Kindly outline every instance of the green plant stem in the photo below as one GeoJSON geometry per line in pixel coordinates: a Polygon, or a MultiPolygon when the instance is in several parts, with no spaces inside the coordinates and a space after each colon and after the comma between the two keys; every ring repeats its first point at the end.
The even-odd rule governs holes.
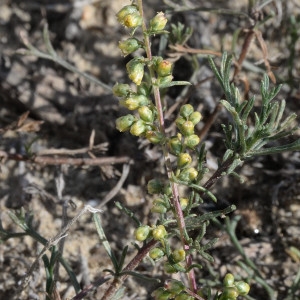
{"type": "MultiPolygon", "coordinates": [[[[170,162],[170,155],[165,144],[162,145],[162,146],[165,163],[167,171],[168,178],[171,185],[172,193],[172,205],[175,210],[175,215],[180,233],[181,240],[184,250],[187,251],[189,250],[189,246],[188,242],[185,237],[185,223],[183,213],[180,205],[179,196],[178,185],[172,180],[173,174],[170,162]]],[[[166,136],[165,132],[164,117],[160,91],[156,81],[155,73],[152,67],[150,65],[149,70],[152,83],[155,102],[158,114],[159,128],[160,131],[163,136],[166,136]]],[[[143,19],[142,29],[144,34],[144,42],[146,54],[150,62],[152,58],[151,47],[149,36],[147,33],[147,27],[144,19],[143,4],[143,0],[138,0],[139,11],[143,19]]],[[[195,270],[191,269],[188,274],[189,280],[189,286],[192,291],[196,291],[197,288],[194,271],[195,270]]],[[[192,257],[190,254],[186,256],[186,260],[187,268],[192,264],[192,257]]]]}

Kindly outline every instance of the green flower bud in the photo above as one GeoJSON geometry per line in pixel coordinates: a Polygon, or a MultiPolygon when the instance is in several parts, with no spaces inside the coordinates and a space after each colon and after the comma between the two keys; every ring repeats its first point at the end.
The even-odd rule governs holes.
{"type": "Polygon", "coordinates": [[[191,156],[187,153],[180,153],[177,160],[177,164],[178,168],[182,168],[190,164],[191,164],[192,160],[191,156]]]}
{"type": "Polygon", "coordinates": [[[135,230],[135,237],[137,241],[143,241],[147,239],[149,235],[150,231],[150,227],[148,225],[144,225],[139,227],[135,230]]]}
{"type": "Polygon", "coordinates": [[[146,132],[146,137],[150,142],[154,144],[158,144],[162,142],[164,139],[164,135],[162,133],[155,131],[151,131],[151,130],[146,132]]]}
{"type": "Polygon", "coordinates": [[[186,293],[180,293],[179,295],[175,295],[177,296],[173,299],[176,300],[192,300],[195,298],[191,296],[186,293]]]}
{"type": "Polygon", "coordinates": [[[142,25],[142,18],[138,11],[137,13],[134,13],[126,15],[123,19],[123,24],[126,27],[131,28],[135,28],[142,25]]]}
{"type": "Polygon", "coordinates": [[[166,60],[161,60],[156,67],[156,71],[158,76],[163,77],[170,75],[172,71],[172,63],[170,61],[166,60]]]}
{"type": "Polygon", "coordinates": [[[121,84],[117,83],[113,86],[112,90],[113,94],[118,97],[124,97],[128,96],[131,91],[131,89],[129,85],[127,84],[121,84]]]}
{"type": "Polygon", "coordinates": [[[131,60],[126,64],[126,66],[129,78],[137,85],[140,85],[142,81],[144,74],[144,63],[140,61],[142,60],[139,58],[135,58],[131,60]]]}
{"type": "Polygon", "coordinates": [[[172,253],[172,256],[173,260],[177,263],[185,260],[186,254],[184,250],[182,249],[176,249],[178,250],[174,250],[172,253]]]}
{"type": "Polygon", "coordinates": [[[181,136],[175,136],[177,137],[173,137],[169,139],[168,145],[171,153],[177,156],[181,153],[182,149],[181,136]]]}
{"type": "Polygon", "coordinates": [[[149,194],[160,194],[162,191],[164,187],[164,186],[160,180],[158,179],[152,179],[148,182],[147,186],[147,190],[149,194]]]}
{"type": "Polygon", "coordinates": [[[165,27],[167,22],[167,18],[166,18],[164,13],[162,12],[158,12],[156,16],[152,19],[150,21],[150,31],[153,32],[162,31],[165,27]]]}
{"type": "Polygon", "coordinates": [[[239,295],[239,294],[236,288],[234,287],[226,287],[222,293],[219,299],[220,300],[235,300],[239,295]]]}
{"type": "Polygon", "coordinates": [[[116,120],[116,128],[121,132],[123,132],[129,130],[131,126],[135,121],[135,117],[133,115],[127,114],[129,115],[123,116],[121,117],[116,120]]]}
{"type": "Polygon", "coordinates": [[[224,278],[223,283],[226,287],[232,287],[234,283],[234,278],[233,274],[229,273],[227,273],[224,278]]]}
{"type": "Polygon", "coordinates": [[[185,285],[180,281],[173,279],[168,279],[170,280],[166,280],[164,284],[164,288],[170,292],[174,295],[176,295],[183,291],[185,289],[185,285]]]}
{"type": "Polygon", "coordinates": [[[202,118],[202,116],[200,112],[196,111],[192,113],[191,113],[189,117],[189,119],[195,126],[198,122],[199,123],[202,118]]]}
{"type": "Polygon", "coordinates": [[[161,287],[152,292],[151,296],[154,297],[155,300],[167,300],[172,298],[172,294],[168,291],[161,287]]]}
{"type": "Polygon", "coordinates": [[[160,241],[158,240],[162,240],[167,234],[167,232],[164,226],[162,225],[161,225],[157,226],[157,227],[153,229],[152,234],[154,239],[160,241]]]}
{"type": "Polygon", "coordinates": [[[179,126],[181,127],[178,127],[181,133],[185,136],[189,136],[193,134],[194,134],[194,124],[190,121],[186,121],[181,125],[179,126]]]}
{"type": "Polygon", "coordinates": [[[146,84],[148,83],[142,82],[137,88],[137,94],[143,95],[147,97],[149,96],[151,92],[151,88],[148,88],[150,87],[146,84]]]}
{"type": "Polygon", "coordinates": [[[193,149],[200,143],[200,139],[197,135],[193,134],[191,135],[186,137],[184,143],[188,148],[193,149]]]}
{"type": "Polygon", "coordinates": [[[135,136],[139,136],[145,132],[146,130],[146,126],[143,120],[139,120],[137,121],[132,125],[130,129],[130,133],[135,136]]]}
{"type": "Polygon", "coordinates": [[[236,283],[234,284],[238,291],[239,295],[244,296],[248,294],[250,290],[250,288],[249,284],[243,281],[236,281],[238,282],[234,282],[236,283]]]}
{"type": "Polygon", "coordinates": [[[179,174],[178,178],[183,181],[186,182],[190,182],[194,180],[198,175],[198,173],[196,169],[194,168],[189,168],[184,170],[179,174]]]}
{"type": "Polygon", "coordinates": [[[189,202],[190,201],[186,198],[180,198],[180,205],[182,210],[184,211],[187,206],[188,206],[189,202]]]}
{"type": "Polygon", "coordinates": [[[176,273],[178,272],[169,262],[165,262],[164,265],[164,269],[165,273],[172,274],[172,273],[176,273]]]}
{"type": "Polygon", "coordinates": [[[167,75],[169,76],[159,77],[158,77],[157,81],[157,85],[162,88],[166,87],[166,85],[170,83],[171,81],[172,83],[173,77],[172,75],[167,75]]]}
{"type": "Polygon", "coordinates": [[[135,51],[141,47],[139,41],[136,39],[134,38],[130,38],[124,41],[120,41],[118,46],[122,52],[124,56],[126,56],[131,53],[135,51]]]}
{"type": "Polygon", "coordinates": [[[153,203],[152,207],[151,208],[151,212],[153,213],[157,213],[162,214],[167,212],[167,208],[163,205],[159,203],[153,203]]]}
{"type": "Polygon", "coordinates": [[[118,22],[122,24],[123,26],[124,24],[124,18],[129,14],[138,13],[139,11],[138,12],[138,7],[134,5],[127,5],[125,6],[118,12],[116,16],[117,16],[117,18],[118,22]]]}
{"type": "Polygon", "coordinates": [[[122,100],[120,100],[120,104],[130,110],[135,110],[142,106],[148,105],[150,102],[150,101],[146,96],[142,95],[134,94],[132,94],[126,98],[122,100]]]}
{"type": "Polygon", "coordinates": [[[161,258],[165,255],[164,251],[160,248],[155,247],[157,248],[153,248],[149,251],[149,255],[153,260],[157,260],[161,258]]]}
{"type": "Polygon", "coordinates": [[[146,122],[153,122],[154,116],[152,110],[147,106],[143,106],[139,108],[138,111],[139,114],[141,119],[146,122]]]}
{"type": "Polygon", "coordinates": [[[184,119],[185,117],[185,120],[189,118],[188,117],[194,112],[194,110],[193,106],[189,104],[184,104],[186,105],[181,106],[180,111],[180,117],[181,115],[184,119]]]}

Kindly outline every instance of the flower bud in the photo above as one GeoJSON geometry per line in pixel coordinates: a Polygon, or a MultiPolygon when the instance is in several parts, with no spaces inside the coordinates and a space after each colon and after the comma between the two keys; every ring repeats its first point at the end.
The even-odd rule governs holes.
{"type": "Polygon", "coordinates": [[[123,20],[128,14],[137,13],[138,13],[138,7],[135,5],[127,5],[125,6],[118,12],[116,16],[117,16],[117,20],[122,24],[123,20]]]}
{"type": "Polygon", "coordinates": [[[139,120],[137,121],[132,125],[130,129],[130,133],[135,136],[139,136],[145,132],[146,130],[146,125],[143,120],[139,120]]]}
{"type": "Polygon", "coordinates": [[[162,88],[167,87],[167,86],[171,81],[172,83],[173,77],[172,75],[167,75],[169,76],[159,77],[158,77],[157,81],[157,85],[162,88]]]}
{"type": "Polygon", "coordinates": [[[153,213],[157,213],[162,214],[167,212],[167,207],[160,203],[153,203],[152,207],[151,208],[151,212],[153,213]]]}
{"type": "Polygon", "coordinates": [[[234,287],[226,287],[219,298],[219,300],[236,300],[236,299],[239,295],[239,294],[236,288],[234,287]]]}
{"type": "Polygon", "coordinates": [[[234,283],[234,278],[233,274],[229,273],[227,273],[224,278],[223,283],[226,287],[232,287],[234,283]]]}
{"type": "Polygon", "coordinates": [[[193,134],[194,134],[194,124],[190,121],[186,121],[181,125],[180,125],[179,129],[181,133],[185,136],[189,136],[193,134]]]}
{"type": "Polygon", "coordinates": [[[238,291],[239,295],[244,296],[248,294],[250,290],[250,288],[249,284],[243,281],[236,281],[238,282],[234,282],[236,283],[234,284],[238,291]]]}
{"type": "Polygon", "coordinates": [[[122,52],[124,56],[125,56],[135,51],[141,47],[139,41],[137,39],[133,38],[130,38],[124,41],[120,41],[118,46],[122,52]]]}
{"type": "Polygon", "coordinates": [[[146,122],[153,122],[154,116],[152,110],[147,106],[143,106],[139,108],[138,111],[139,114],[141,119],[146,122]]]}
{"type": "Polygon", "coordinates": [[[150,231],[150,227],[148,225],[144,225],[139,227],[135,230],[135,237],[137,241],[143,241],[147,239],[149,235],[150,231]]]}
{"type": "Polygon", "coordinates": [[[116,128],[121,132],[123,132],[129,130],[131,126],[135,121],[135,117],[133,115],[127,114],[129,115],[123,116],[121,117],[116,120],[116,128]]]}
{"type": "Polygon", "coordinates": [[[126,64],[126,66],[129,78],[137,85],[140,85],[142,81],[144,74],[144,63],[139,58],[135,58],[131,60],[126,64]]]}
{"type": "Polygon", "coordinates": [[[187,153],[180,153],[177,160],[177,164],[178,168],[182,168],[188,165],[192,162],[192,160],[191,156],[187,153]]]}
{"type": "Polygon", "coordinates": [[[200,139],[197,135],[193,134],[191,135],[186,137],[184,143],[188,148],[193,149],[200,143],[200,139]]]}
{"type": "Polygon", "coordinates": [[[177,263],[185,260],[186,254],[184,250],[182,249],[176,249],[178,250],[174,250],[172,253],[172,256],[173,260],[177,263]]]}
{"type": "Polygon", "coordinates": [[[172,63],[170,61],[166,60],[161,60],[156,67],[156,71],[158,76],[163,77],[170,75],[172,71],[172,63]]]}
{"type": "Polygon", "coordinates": [[[161,258],[165,255],[164,251],[160,248],[155,247],[157,248],[153,248],[149,251],[149,255],[153,260],[157,260],[161,258]]]}
{"type": "Polygon", "coordinates": [[[146,137],[150,142],[154,144],[158,144],[162,142],[164,139],[164,135],[162,133],[155,131],[151,131],[151,130],[146,132],[146,137]]]}
{"type": "Polygon", "coordinates": [[[120,104],[130,110],[135,110],[142,106],[148,105],[150,102],[150,101],[146,96],[142,95],[134,94],[132,94],[126,98],[122,100],[120,100],[120,104]]]}
{"type": "Polygon", "coordinates": [[[181,153],[182,149],[182,145],[181,141],[177,135],[176,137],[174,137],[170,138],[169,142],[168,143],[169,148],[171,153],[177,156],[181,153]]]}
{"type": "Polygon", "coordinates": [[[171,292],[170,292],[166,290],[162,287],[159,288],[152,292],[151,296],[154,297],[155,300],[167,300],[172,298],[172,296],[171,292]]]}
{"type": "Polygon", "coordinates": [[[196,111],[192,113],[189,116],[189,120],[195,125],[200,122],[200,121],[202,118],[202,116],[200,112],[196,111]]]}
{"type": "Polygon", "coordinates": [[[188,119],[188,118],[194,111],[194,110],[193,106],[189,104],[184,104],[186,105],[181,106],[180,111],[180,116],[181,116],[186,119],[188,119]]]}
{"type": "Polygon", "coordinates": [[[126,15],[123,19],[123,23],[120,23],[126,27],[131,28],[135,28],[141,25],[142,25],[142,19],[141,15],[137,12],[138,13],[133,13],[126,15]]]}
{"type": "Polygon", "coordinates": [[[147,186],[147,190],[149,194],[157,194],[161,193],[164,187],[164,186],[160,180],[158,179],[152,179],[148,182],[147,186]]]}
{"type": "Polygon", "coordinates": [[[117,83],[113,86],[112,90],[113,94],[118,97],[124,97],[128,96],[131,91],[130,86],[127,84],[121,84],[117,83]]]}
{"type": "Polygon", "coordinates": [[[167,234],[167,232],[164,226],[162,225],[161,225],[157,226],[157,227],[153,229],[152,234],[154,239],[160,241],[158,240],[162,240],[167,234]]]}
{"type": "Polygon", "coordinates": [[[194,180],[198,175],[198,173],[196,169],[194,168],[189,168],[184,170],[179,174],[178,178],[183,181],[186,182],[190,182],[194,180]]]}
{"type": "Polygon", "coordinates": [[[165,262],[164,267],[164,269],[165,273],[172,274],[172,273],[176,273],[178,272],[169,262],[165,262]]]}
{"type": "Polygon", "coordinates": [[[186,198],[180,198],[180,205],[182,210],[184,211],[187,206],[188,206],[189,202],[190,201],[186,198]]]}
{"type": "Polygon", "coordinates": [[[186,293],[181,293],[177,295],[176,296],[174,299],[175,300],[191,300],[195,299],[195,298],[191,296],[186,293]]]}
{"type": "Polygon", "coordinates": [[[176,295],[183,291],[185,289],[185,285],[180,281],[173,279],[168,279],[170,280],[166,280],[164,284],[164,288],[169,291],[174,295],[176,295]]]}
{"type": "Polygon", "coordinates": [[[143,82],[137,87],[137,94],[143,95],[148,97],[150,95],[151,91],[151,87],[149,87],[147,83],[143,82]]]}
{"type": "Polygon", "coordinates": [[[155,32],[163,30],[165,27],[167,22],[167,18],[166,18],[164,13],[162,12],[158,12],[156,16],[152,19],[151,18],[149,25],[150,23],[150,30],[151,32],[155,32]]]}

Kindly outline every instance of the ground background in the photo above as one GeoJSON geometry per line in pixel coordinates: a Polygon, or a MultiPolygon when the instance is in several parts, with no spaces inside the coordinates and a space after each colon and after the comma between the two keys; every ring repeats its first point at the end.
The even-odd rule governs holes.
{"type": "MultiPolygon", "coordinates": [[[[116,43],[126,36],[126,31],[115,21],[115,14],[127,1],[98,1],[94,4],[74,6],[72,1],[55,1],[41,0],[25,1],[0,0],[0,151],[25,155],[25,147],[32,143],[31,152],[44,153],[50,149],[82,149],[89,146],[91,131],[95,130],[94,145],[102,145],[94,155],[101,157],[120,157],[127,156],[133,160],[126,182],[118,193],[103,209],[103,225],[114,249],[118,250],[133,242],[133,223],[115,208],[114,201],[119,200],[127,205],[147,223],[151,220],[145,185],[148,180],[163,171],[161,154],[158,149],[142,143],[127,134],[120,134],[115,129],[114,120],[125,113],[111,93],[50,61],[34,57],[17,54],[16,50],[24,47],[19,34],[26,37],[37,48],[45,50],[42,34],[43,26],[47,20],[53,46],[59,55],[82,71],[88,72],[109,86],[126,80],[125,63],[129,60],[121,56],[116,43]],[[13,124],[26,111],[30,112],[29,121],[43,121],[39,132],[32,132],[27,128],[17,131],[13,124]]],[[[214,189],[219,200],[218,208],[234,203],[239,208],[235,214],[243,217],[238,226],[238,236],[249,256],[253,259],[268,282],[277,292],[277,299],[287,299],[288,288],[300,267],[299,258],[292,257],[288,250],[292,245],[300,250],[299,153],[290,153],[251,160],[239,170],[246,180],[243,185],[233,178],[222,180],[214,189]]],[[[9,219],[7,210],[23,207],[28,211],[33,211],[35,228],[47,239],[56,235],[61,225],[61,206],[56,203],[55,179],[62,175],[66,184],[62,199],[73,201],[77,206],[76,210],[69,209],[69,217],[73,216],[86,204],[99,205],[116,184],[122,172],[122,164],[117,164],[113,167],[95,166],[66,166],[40,165],[3,159],[1,166],[0,197],[1,217],[4,228],[13,231],[20,231],[9,219]]],[[[298,38],[300,34],[300,3],[296,0],[286,1],[272,1],[260,11],[263,18],[273,15],[265,24],[259,27],[269,52],[269,60],[278,82],[284,84],[278,98],[287,100],[287,113],[295,112],[299,115],[300,42],[298,38]],[[296,30],[291,25],[294,18],[296,30]]],[[[72,228],[66,242],[64,255],[74,269],[83,286],[103,275],[102,270],[109,267],[109,261],[100,243],[90,216],[86,213],[72,228]]],[[[172,20],[180,21],[193,28],[194,32],[189,44],[192,48],[231,51],[233,35],[239,28],[245,28],[249,25],[241,15],[189,11],[174,14],[172,20]]],[[[11,299],[17,284],[33,261],[41,246],[28,237],[20,239],[10,239],[0,245],[0,299],[11,299]]],[[[213,227],[208,234],[221,237],[219,241],[211,252],[215,260],[211,270],[197,273],[202,282],[212,280],[214,271],[220,279],[228,272],[243,274],[235,262],[240,258],[225,234],[213,227]]],[[[203,114],[204,118],[199,128],[204,125],[222,94],[216,82],[212,79],[205,81],[192,90],[188,101],[203,114]]],[[[216,166],[216,161],[224,149],[220,124],[227,121],[226,113],[222,110],[205,139],[208,151],[208,167],[213,171],[216,166]]],[[[248,63],[257,66],[255,70],[244,67],[239,79],[248,78],[251,88],[251,94],[259,94],[259,84],[264,70],[263,57],[258,43],[254,41],[247,59],[248,63]]],[[[44,299],[44,270],[41,262],[29,286],[17,299],[44,299]]],[[[129,279],[127,283],[127,298],[149,299],[154,286],[129,279]]],[[[238,12],[247,12],[248,1],[201,1],[201,7],[229,9],[238,12]]],[[[190,59],[186,57],[179,60],[175,66],[175,76],[181,80],[190,80],[193,70],[190,59]]],[[[212,75],[204,56],[198,57],[199,69],[194,75],[194,84],[212,75]]],[[[62,299],[72,298],[74,294],[68,283],[66,275],[62,273],[62,278],[58,288],[62,299]]],[[[161,1],[145,1],[146,14],[150,16],[168,7],[161,1]]],[[[138,269],[145,275],[162,277],[160,269],[143,263],[138,269]]],[[[268,299],[265,292],[258,284],[253,283],[250,295],[255,299],[268,299]]],[[[167,97],[169,107],[177,100],[182,90],[172,89],[167,97]]],[[[243,41],[240,37],[233,52],[238,56],[243,41]]],[[[86,299],[99,299],[102,288],[93,293],[86,299]]],[[[297,131],[289,141],[293,141],[300,135],[297,131]]],[[[89,157],[86,151],[76,157],[89,157]]],[[[170,119],[170,129],[174,118],[174,114],[170,119]]],[[[300,298],[299,291],[293,299],[300,298]]],[[[130,254],[135,252],[130,246],[130,254]]],[[[196,6],[199,1],[192,1],[196,6]]]]}

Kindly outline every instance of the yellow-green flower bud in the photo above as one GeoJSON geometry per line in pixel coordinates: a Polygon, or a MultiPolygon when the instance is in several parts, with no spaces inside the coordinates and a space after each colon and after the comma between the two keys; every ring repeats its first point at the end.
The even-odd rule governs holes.
{"type": "Polygon", "coordinates": [[[153,229],[152,234],[154,239],[160,241],[158,240],[162,240],[167,234],[167,232],[164,226],[162,225],[161,225],[157,226],[157,227],[153,229]]]}
{"type": "Polygon", "coordinates": [[[138,13],[127,14],[123,19],[123,24],[126,27],[131,28],[135,28],[141,25],[142,23],[142,18],[140,14],[138,13]]]}
{"type": "Polygon", "coordinates": [[[188,148],[193,149],[200,143],[200,139],[197,135],[193,134],[191,135],[186,137],[184,143],[188,148]]]}
{"type": "Polygon", "coordinates": [[[146,130],[146,125],[143,120],[139,120],[137,121],[132,125],[130,129],[130,133],[135,136],[139,136],[145,132],[146,130]]]}
{"type": "Polygon", "coordinates": [[[189,120],[195,125],[200,122],[200,121],[202,118],[202,116],[200,112],[196,111],[192,113],[189,116],[189,120]]]}
{"type": "Polygon", "coordinates": [[[151,206],[151,211],[152,213],[156,213],[163,214],[167,212],[167,208],[163,205],[159,203],[153,203],[152,208],[151,206]]]}
{"type": "Polygon", "coordinates": [[[164,288],[169,291],[174,295],[176,295],[183,291],[185,289],[185,285],[180,281],[173,279],[168,279],[170,280],[166,280],[164,284],[164,288]]]}
{"type": "Polygon", "coordinates": [[[164,137],[162,133],[155,131],[150,131],[152,130],[148,131],[147,130],[145,137],[146,135],[146,137],[150,142],[154,144],[158,144],[162,142],[164,139],[164,137]]]}
{"type": "Polygon", "coordinates": [[[238,282],[234,282],[236,283],[234,284],[238,291],[239,295],[244,296],[248,294],[250,290],[250,288],[249,284],[243,281],[236,281],[238,282]]]}
{"type": "Polygon", "coordinates": [[[120,100],[120,104],[130,110],[135,110],[142,106],[148,105],[150,102],[150,101],[147,97],[143,95],[132,94],[126,98],[122,100],[120,100]]]}
{"type": "Polygon", "coordinates": [[[169,148],[171,153],[177,156],[181,153],[182,149],[182,144],[180,138],[177,136],[175,137],[170,138],[169,142],[168,143],[169,148]]]}
{"type": "Polygon", "coordinates": [[[156,71],[158,76],[163,77],[170,75],[172,71],[172,63],[170,61],[166,60],[161,60],[156,67],[156,71]]]}
{"type": "Polygon", "coordinates": [[[224,278],[223,283],[226,287],[232,287],[234,284],[234,278],[233,274],[229,273],[227,273],[224,278]]]}
{"type": "Polygon", "coordinates": [[[128,96],[131,91],[130,86],[127,84],[123,84],[117,83],[113,86],[112,90],[114,95],[118,97],[124,97],[128,96]]]}
{"type": "Polygon", "coordinates": [[[159,288],[152,292],[151,296],[154,297],[155,300],[167,300],[172,298],[172,296],[171,292],[170,292],[166,290],[162,287],[159,288]]]}
{"type": "Polygon", "coordinates": [[[137,241],[143,241],[147,239],[149,235],[150,231],[150,227],[148,225],[144,225],[139,227],[135,230],[135,237],[137,241]]]}
{"type": "Polygon", "coordinates": [[[134,5],[127,5],[125,6],[118,12],[116,16],[117,16],[117,18],[118,22],[122,24],[123,25],[124,25],[123,22],[124,18],[129,14],[136,13],[138,13],[138,7],[134,5]]]}
{"type": "Polygon", "coordinates": [[[159,77],[158,77],[157,81],[157,85],[162,88],[166,87],[171,81],[172,83],[173,77],[172,75],[167,75],[169,76],[159,77]]]}
{"type": "Polygon", "coordinates": [[[188,119],[188,118],[194,111],[194,110],[193,106],[189,104],[184,104],[186,105],[181,106],[180,111],[180,116],[181,116],[186,119],[188,119]]]}
{"type": "Polygon", "coordinates": [[[124,41],[120,41],[118,45],[124,56],[126,56],[131,53],[135,51],[141,47],[139,41],[137,39],[133,38],[130,38],[124,41]]]}
{"type": "Polygon", "coordinates": [[[192,160],[191,156],[187,153],[180,153],[177,160],[177,164],[178,168],[182,168],[188,165],[192,162],[192,160]]]}
{"type": "Polygon", "coordinates": [[[160,180],[158,179],[152,179],[148,182],[147,186],[147,190],[149,194],[160,194],[162,191],[164,187],[164,186],[160,180]]]}
{"type": "Polygon", "coordinates": [[[149,251],[149,255],[153,260],[157,260],[161,258],[165,255],[164,251],[160,248],[155,247],[157,248],[153,248],[149,251]]]}
{"type": "Polygon", "coordinates": [[[165,262],[164,265],[164,269],[165,273],[172,274],[172,273],[176,273],[178,272],[169,262],[165,262]]]}
{"type": "Polygon", "coordinates": [[[183,181],[188,182],[190,182],[194,180],[198,175],[198,173],[196,169],[194,168],[189,168],[184,170],[179,174],[178,178],[183,181]]]}
{"type": "Polygon", "coordinates": [[[176,296],[174,299],[175,300],[191,300],[195,299],[195,298],[191,296],[186,293],[181,293],[177,295],[176,296]]]}
{"type": "Polygon", "coordinates": [[[172,257],[174,261],[175,262],[177,263],[185,260],[186,254],[184,250],[182,249],[176,249],[178,250],[174,250],[172,253],[172,257]]]}
{"type": "Polygon", "coordinates": [[[135,117],[133,115],[127,114],[129,115],[123,116],[121,117],[116,120],[116,128],[121,132],[123,132],[129,130],[131,126],[135,121],[135,117]]]}
{"type": "Polygon", "coordinates": [[[167,22],[167,18],[166,18],[164,13],[162,12],[158,12],[156,16],[152,19],[151,19],[149,23],[150,25],[150,31],[153,32],[162,31],[165,27],[167,22]]]}
{"type": "Polygon", "coordinates": [[[189,136],[193,134],[194,134],[194,124],[190,121],[185,121],[182,125],[178,126],[179,129],[181,133],[185,136],[189,136]]]}
{"type": "Polygon", "coordinates": [[[236,288],[234,287],[226,287],[219,298],[219,300],[236,300],[236,299],[239,295],[239,294],[236,288]]]}
{"type": "Polygon", "coordinates": [[[184,211],[187,206],[188,206],[189,202],[190,201],[186,198],[180,198],[180,205],[182,210],[184,211]]]}
{"type": "Polygon", "coordinates": [[[142,81],[144,74],[144,63],[139,58],[135,58],[131,60],[126,64],[126,66],[129,78],[137,85],[140,85],[142,81]]]}
{"type": "Polygon", "coordinates": [[[154,115],[151,109],[147,106],[143,106],[139,108],[138,111],[139,114],[141,119],[146,122],[153,122],[154,116],[154,115]]]}

